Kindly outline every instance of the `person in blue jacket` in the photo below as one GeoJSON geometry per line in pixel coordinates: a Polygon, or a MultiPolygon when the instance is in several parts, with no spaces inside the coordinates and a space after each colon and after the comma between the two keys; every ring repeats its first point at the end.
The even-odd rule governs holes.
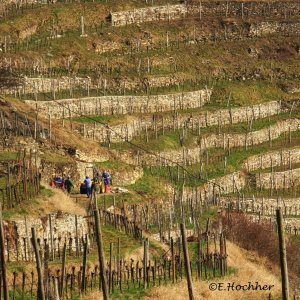
{"type": "Polygon", "coordinates": [[[88,177],[90,176],[86,176],[86,178],[84,182],[85,182],[87,197],[90,198],[92,194],[92,183],[90,178],[88,177]]]}
{"type": "Polygon", "coordinates": [[[105,193],[106,193],[110,192],[111,178],[110,173],[108,171],[104,170],[103,169],[102,177],[104,181],[105,189],[105,193]]]}

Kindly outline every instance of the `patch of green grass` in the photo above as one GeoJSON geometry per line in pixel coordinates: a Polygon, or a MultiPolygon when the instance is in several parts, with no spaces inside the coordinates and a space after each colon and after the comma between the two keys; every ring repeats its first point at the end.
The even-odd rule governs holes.
{"type": "Polygon", "coordinates": [[[2,211],[3,219],[8,220],[13,218],[17,216],[25,216],[29,214],[28,210],[26,208],[22,207],[18,207],[11,209],[2,211]]]}
{"type": "Polygon", "coordinates": [[[154,132],[150,131],[148,136],[150,141],[146,144],[146,138],[144,134],[141,135],[132,139],[132,144],[124,143],[126,142],[116,143],[112,144],[112,147],[119,150],[130,149],[139,150],[133,145],[138,145],[149,151],[161,151],[169,149],[170,150],[175,150],[183,146],[188,147],[192,145],[195,141],[194,136],[187,133],[185,137],[181,141],[181,135],[182,131],[177,130],[175,131],[166,131],[164,135],[158,134],[157,139],[154,132]]]}
{"type": "Polygon", "coordinates": [[[113,243],[113,247],[114,255],[115,257],[117,255],[117,251],[118,239],[120,239],[120,253],[122,257],[126,256],[130,257],[130,254],[136,250],[141,247],[141,243],[133,238],[127,235],[123,232],[116,230],[113,226],[107,225],[102,227],[103,241],[104,249],[106,257],[106,259],[109,255],[110,245],[110,243],[113,243]]]}
{"type": "Polygon", "coordinates": [[[146,198],[150,198],[157,199],[162,198],[168,194],[165,190],[164,185],[165,182],[158,176],[153,175],[150,170],[146,169],[145,168],[143,177],[141,179],[137,180],[135,184],[129,186],[129,188],[133,190],[138,194],[146,198]]]}
{"type": "Polygon", "coordinates": [[[8,270],[8,271],[12,273],[14,272],[21,273],[26,271],[27,267],[28,264],[25,262],[20,261],[16,264],[17,263],[13,262],[7,264],[8,270]]]}
{"type": "Polygon", "coordinates": [[[133,166],[121,161],[114,161],[110,160],[108,161],[95,163],[96,165],[100,170],[101,173],[103,169],[106,169],[112,172],[127,172],[132,170],[133,168],[133,166]]]}
{"type": "MultiPolygon", "coordinates": [[[[275,199],[278,197],[285,198],[295,198],[299,196],[300,190],[300,186],[294,186],[296,187],[285,189],[278,189],[271,191],[271,189],[261,189],[252,187],[240,190],[240,195],[244,195],[245,198],[251,198],[254,194],[256,198],[260,198],[264,197],[266,198],[271,197],[275,199]]],[[[237,196],[237,194],[230,193],[225,196],[229,198],[229,200],[232,196],[233,198],[237,196]]],[[[293,216],[296,217],[298,216],[293,216]]]]}
{"type": "Polygon", "coordinates": [[[17,152],[5,151],[4,152],[0,152],[0,161],[15,161],[17,158],[18,153],[17,152]]]}
{"type": "Polygon", "coordinates": [[[40,189],[40,196],[44,196],[48,198],[49,198],[53,196],[54,196],[54,192],[50,189],[48,189],[43,186],[41,186],[40,189]]]}
{"type": "Polygon", "coordinates": [[[31,300],[32,298],[30,294],[26,295],[26,293],[24,296],[21,290],[17,288],[15,291],[15,293],[11,290],[9,291],[9,295],[10,299],[21,300],[31,300]]]}
{"type": "Polygon", "coordinates": [[[52,153],[46,153],[41,155],[41,159],[46,162],[50,163],[54,163],[67,164],[72,162],[72,159],[70,157],[66,156],[64,156],[52,153]]]}
{"type": "MultiPolygon", "coordinates": [[[[252,171],[250,172],[254,174],[255,174],[263,172],[266,173],[277,172],[281,172],[290,170],[290,168],[288,164],[280,166],[274,166],[272,170],[271,166],[270,168],[266,168],[262,170],[260,169],[252,171]]],[[[294,163],[291,165],[293,170],[294,169],[300,168],[300,163],[294,163]]]]}
{"type": "Polygon", "coordinates": [[[2,210],[3,219],[7,220],[12,218],[12,217],[16,215],[16,212],[11,210],[4,210],[3,212],[2,210]]]}
{"type": "Polygon", "coordinates": [[[120,299],[124,300],[139,299],[143,299],[146,294],[146,291],[141,287],[142,288],[134,287],[130,287],[132,288],[127,288],[121,293],[117,288],[115,291],[111,296],[111,299],[120,299]]]}
{"type": "Polygon", "coordinates": [[[107,208],[108,207],[112,206],[114,202],[114,197],[115,199],[115,205],[118,207],[122,207],[122,204],[136,204],[143,201],[143,199],[140,195],[133,193],[117,193],[113,195],[109,194],[105,194],[97,199],[98,201],[98,206],[100,207],[104,207],[104,202],[107,208]]]}
{"type": "Polygon", "coordinates": [[[126,119],[126,116],[124,115],[103,115],[105,116],[101,116],[83,117],[74,118],[71,120],[76,122],[83,123],[88,123],[92,124],[95,122],[100,122],[114,124],[126,119]]]}
{"type": "Polygon", "coordinates": [[[291,235],[290,238],[299,245],[300,248],[300,235],[291,235]]]}
{"type": "Polygon", "coordinates": [[[263,81],[243,81],[245,82],[237,81],[217,81],[214,86],[214,92],[212,96],[212,102],[220,103],[228,102],[229,98],[230,99],[229,103],[233,103],[236,105],[242,105],[257,104],[259,103],[283,99],[288,95],[275,83],[263,81]]]}
{"type": "Polygon", "coordinates": [[[3,177],[1,177],[0,180],[0,188],[5,188],[7,184],[7,178],[3,177]]]}

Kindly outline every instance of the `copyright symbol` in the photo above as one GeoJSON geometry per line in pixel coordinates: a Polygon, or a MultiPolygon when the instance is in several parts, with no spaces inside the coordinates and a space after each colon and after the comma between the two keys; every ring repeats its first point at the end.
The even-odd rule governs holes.
{"type": "Polygon", "coordinates": [[[215,283],[210,283],[209,286],[209,290],[212,291],[216,291],[218,289],[218,285],[215,283]]]}

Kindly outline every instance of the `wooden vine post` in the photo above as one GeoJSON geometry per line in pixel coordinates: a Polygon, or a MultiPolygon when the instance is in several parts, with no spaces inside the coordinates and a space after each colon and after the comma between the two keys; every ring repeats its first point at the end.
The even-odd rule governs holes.
{"type": "MultiPolygon", "coordinates": [[[[9,298],[8,288],[7,281],[6,268],[5,261],[4,248],[5,242],[4,233],[2,216],[2,212],[0,210],[0,253],[1,269],[1,273],[3,290],[3,294],[4,300],[8,300],[9,298]]],[[[1,281],[0,283],[0,288],[1,286],[1,281]]],[[[1,299],[1,295],[0,293],[0,297],[1,299]]]]}
{"type": "Polygon", "coordinates": [[[286,253],[286,248],[285,241],[283,224],[283,220],[281,208],[277,209],[276,210],[276,214],[278,229],[279,246],[280,260],[281,271],[282,291],[282,299],[285,300],[289,300],[289,288],[288,271],[286,253]]]}
{"type": "Polygon", "coordinates": [[[62,260],[61,278],[61,281],[59,294],[62,299],[63,299],[64,295],[64,282],[66,270],[66,242],[65,242],[63,247],[62,260]]]}
{"type": "Polygon", "coordinates": [[[84,241],[83,242],[84,246],[83,263],[82,271],[81,288],[81,292],[84,293],[86,289],[86,278],[87,262],[88,243],[87,236],[86,236],[84,241]]]}
{"type": "Polygon", "coordinates": [[[174,241],[172,237],[171,239],[171,249],[172,265],[172,283],[175,283],[176,276],[175,271],[176,273],[175,258],[174,243],[174,241]]]}
{"type": "Polygon", "coordinates": [[[104,300],[108,300],[109,299],[109,295],[106,277],[105,268],[105,262],[103,245],[102,240],[102,235],[100,221],[100,217],[99,212],[98,210],[94,210],[95,223],[96,229],[96,235],[98,252],[99,262],[101,280],[102,286],[103,296],[104,300]]]}
{"type": "Polygon", "coordinates": [[[37,298],[40,300],[45,300],[44,281],[43,283],[42,267],[40,254],[39,247],[37,241],[36,235],[35,228],[32,227],[31,229],[32,237],[32,243],[34,250],[36,261],[36,265],[38,277],[38,283],[37,298]]]}
{"type": "Polygon", "coordinates": [[[185,225],[181,223],[180,226],[181,234],[182,238],[182,242],[184,258],[185,269],[186,273],[187,281],[188,286],[189,300],[194,300],[194,293],[192,280],[191,267],[188,250],[186,234],[185,225]]]}

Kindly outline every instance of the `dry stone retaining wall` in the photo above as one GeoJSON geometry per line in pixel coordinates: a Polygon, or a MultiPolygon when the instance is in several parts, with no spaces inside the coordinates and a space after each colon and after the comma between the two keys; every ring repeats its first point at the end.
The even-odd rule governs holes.
{"type": "Polygon", "coordinates": [[[94,79],[87,77],[72,77],[64,76],[56,78],[40,77],[25,77],[20,79],[19,83],[15,86],[7,88],[1,88],[1,93],[6,94],[16,94],[14,95],[23,94],[48,93],[66,91],[71,96],[75,88],[76,89],[80,88],[85,90],[87,94],[92,89],[102,93],[107,91],[116,90],[120,92],[124,92],[124,90],[130,90],[145,91],[146,87],[152,88],[157,87],[166,87],[178,85],[185,80],[182,75],[178,74],[171,74],[173,75],[155,76],[151,75],[137,78],[128,78],[124,77],[120,78],[108,78],[102,77],[94,79]]]}
{"type": "Polygon", "coordinates": [[[260,37],[268,35],[275,34],[279,33],[285,35],[299,34],[300,32],[300,23],[298,22],[287,21],[283,21],[281,22],[264,22],[253,24],[251,24],[248,32],[248,36],[250,37],[254,37],[258,36],[260,37]]]}
{"type": "Polygon", "coordinates": [[[55,91],[56,92],[63,90],[68,90],[80,87],[88,89],[92,83],[89,77],[85,78],[81,77],[69,77],[53,78],[49,78],[35,77],[37,78],[29,77],[24,77],[22,84],[18,88],[23,94],[32,93],[40,93],[45,92],[43,93],[51,92],[55,91]]]}
{"type": "Polygon", "coordinates": [[[286,36],[299,35],[300,31],[299,27],[300,23],[295,20],[287,21],[267,21],[251,23],[252,24],[246,23],[238,24],[235,22],[229,22],[221,27],[217,30],[213,31],[195,31],[193,39],[189,41],[190,44],[199,43],[204,43],[208,41],[237,40],[248,38],[260,38],[272,35],[281,35],[286,36]]]}
{"type": "MultiPolygon", "coordinates": [[[[217,110],[218,111],[212,112],[192,113],[188,115],[176,114],[172,116],[163,116],[157,117],[155,122],[157,130],[168,129],[179,129],[185,126],[190,129],[202,128],[217,125],[224,126],[230,124],[235,124],[267,117],[278,114],[281,110],[281,103],[273,100],[272,102],[264,103],[252,106],[217,110]]],[[[153,130],[153,117],[151,116],[132,120],[132,121],[125,124],[114,125],[107,128],[97,124],[93,125],[86,124],[84,129],[80,130],[85,134],[85,137],[90,137],[101,142],[120,142],[126,140],[130,140],[136,136],[145,135],[146,130],[153,130]]]]}
{"type": "Polygon", "coordinates": [[[5,5],[14,4],[18,4],[20,6],[28,4],[44,4],[55,3],[58,1],[56,0],[49,0],[51,1],[45,0],[3,0],[4,4],[5,5]]]}
{"type": "Polygon", "coordinates": [[[236,199],[238,198],[230,199],[225,197],[221,197],[220,203],[225,209],[229,203],[232,210],[233,209],[241,210],[247,213],[251,213],[265,215],[276,215],[276,208],[281,207],[284,215],[296,216],[300,215],[300,198],[287,199],[263,198],[258,198],[236,199]]]}
{"type": "Polygon", "coordinates": [[[124,186],[133,184],[139,179],[143,177],[144,173],[142,168],[141,167],[133,166],[131,167],[133,168],[127,171],[114,171],[112,175],[112,182],[114,186],[124,186]]]}
{"type": "MultiPolygon", "coordinates": [[[[197,189],[189,188],[185,189],[184,198],[187,201],[198,194],[203,201],[210,203],[217,197],[228,194],[235,193],[244,189],[248,184],[249,178],[242,172],[237,172],[210,180],[197,189]]],[[[261,187],[266,189],[277,188],[287,188],[299,185],[300,183],[300,169],[295,169],[285,172],[281,172],[257,174],[256,179],[256,187],[259,188],[261,187]]],[[[286,212],[291,215],[300,215],[300,206],[299,199],[296,201],[284,201],[286,208],[286,212]]],[[[252,199],[251,203],[251,207],[246,207],[247,201],[244,201],[243,205],[252,212],[256,209],[259,209],[260,203],[252,199]]],[[[269,201],[267,201],[263,204],[265,208],[265,214],[274,210],[274,205],[269,201]]],[[[220,203],[224,205],[229,201],[225,198],[220,198],[220,203]]],[[[237,199],[234,203],[237,205],[237,199]]]]}
{"type": "Polygon", "coordinates": [[[269,189],[283,189],[295,187],[300,185],[300,168],[289,170],[288,171],[268,173],[262,173],[256,174],[255,178],[256,182],[256,187],[258,188],[269,189]]]}
{"type": "MultiPolygon", "coordinates": [[[[186,188],[184,195],[184,200],[187,201],[198,194],[203,202],[211,203],[218,196],[235,193],[244,189],[248,184],[249,178],[242,172],[236,172],[210,180],[202,186],[195,189],[191,188],[186,188]]],[[[300,169],[294,169],[294,170],[283,172],[258,174],[256,177],[256,186],[257,188],[261,187],[266,189],[275,188],[289,188],[300,184],[300,169]],[[272,178],[274,181],[270,182],[272,178]]],[[[284,200],[285,209],[287,214],[294,215],[300,215],[300,206],[299,199],[296,201],[289,200],[289,201],[284,200]]],[[[251,207],[247,204],[247,200],[239,204],[246,209],[252,212],[259,209],[261,207],[261,203],[252,199],[251,203],[251,207]]],[[[270,200],[268,200],[263,203],[266,215],[267,213],[274,214],[274,203],[270,200]]],[[[220,203],[224,205],[229,202],[227,198],[220,198],[220,203]]],[[[232,204],[238,205],[237,200],[232,204]]]]}
{"type": "Polygon", "coordinates": [[[156,153],[159,158],[154,158],[154,156],[149,154],[141,154],[138,158],[135,154],[133,157],[127,154],[121,154],[121,158],[133,164],[155,165],[158,163],[164,165],[174,165],[185,162],[189,165],[197,163],[200,161],[200,155],[205,149],[218,148],[222,148],[226,149],[236,147],[248,147],[254,145],[258,145],[264,142],[271,141],[277,138],[282,134],[290,131],[291,132],[299,130],[300,126],[300,119],[290,119],[288,120],[280,121],[268,128],[266,128],[256,131],[243,134],[226,133],[220,134],[210,134],[200,139],[199,147],[189,148],[183,148],[179,150],[173,150],[156,153]]]}
{"type": "Polygon", "coordinates": [[[51,114],[53,118],[73,117],[77,117],[81,115],[107,115],[122,114],[145,113],[169,111],[180,109],[197,108],[201,107],[210,101],[212,90],[208,89],[189,92],[163,95],[151,96],[114,96],[92,97],[77,99],[71,99],[52,101],[41,101],[25,100],[26,103],[34,107],[38,106],[38,110],[43,114],[51,114]]]}
{"type": "MultiPolygon", "coordinates": [[[[30,243],[31,231],[31,227],[35,227],[37,236],[40,241],[41,249],[44,249],[44,239],[50,245],[51,236],[50,238],[50,227],[49,216],[39,218],[29,217],[26,219],[6,222],[4,225],[5,229],[5,234],[9,241],[11,246],[15,243],[17,238],[18,256],[18,260],[25,260],[25,257],[29,257],[33,250],[30,243]],[[25,248],[27,252],[29,246],[29,253],[25,252],[25,248]]],[[[72,243],[71,248],[75,251],[76,247],[75,240],[76,234],[75,215],[57,212],[59,213],[51,214],[52,233],[55,249],[62,248],[65,240],[68,240],[68,246],[70,247],[69,241],[72,237],[72,243]]],[[[77,218],[77,230],[79,238],[84,237],[88,232],[88,228],[87,219],[79,215],[77,218]]],[[[17,256],[16,247],[11,247],[10,252],[10,260],[16,260],[17,256]]]]}
{"type": "Polygon", "coordinates": [[[112,26],[122,26],[131,24],[136,23],[140,23],[152,21],[173,20],[177,19],[184,18],[187,13],[187,6],[184,4],[180,4],[176,5],[171,5],[155,7],[147,7],[138,9],[134,9],[129,11],[123,11],[111,13],[110,17],[112,26]]]}
{"type": "Polygon", "coordinates": [[[183,200],[187,202],[195,197],[200,197],[200,202],[209,204],[213,202],[216,197],[227,194],[234,193],[241,190],[246,186],[247,180],[246,176],[241,172],[236,172],[231,174],[230,174],[210,180],[206,183],[199,187],[195,188],[185,188],[184,193],[183,200]]]}
{"type": "Polygon", "coordinates": [[[202,1],[201,4],[191,5],[182,4],[151,7],[152,6],[136,9],[126,11],[114,12],[110,14],[111,22],[112,26],[122,26],[136,23],[140,23],[154,21],[164,21],[182,19],[191,15],[195,15],[199,16],[200,12],[203,19],[207,17],[237,17],[241,18],[248,17],[270,17],[284,18],[288,16],[298,16],[300,12],[300,3],[295,1],[295,2],[241,2],[234,1],[225,2],[206,2],[202,1]]]}
{"type": "Polygon", "coordinates": [[[298,146],[297,148],[289,149],[284,149],[280,150],[253,156],[249,157],[245,163],[243,164],[243,168],[247,169],[248,171],[249,172],[254,170],[263,169],[284,165],[291,165],[300,162],[300,149],[298,146]]]}
{"type": "MultiPolygon", "coordinates": [[[[285,225],[285,231],[291,235],[299,235],[300,229],[300,219],[291,217],[292,218],[283,218],[283,221],[285,225]]],[[[255,214],[251,215],[248,215],[250,220],[253,222],[259,222],[264,221],[270,224],[273,224],[273,227],[276,231],[277,225],[276,219],[275,217],[261,216],[255,214]]]]}

